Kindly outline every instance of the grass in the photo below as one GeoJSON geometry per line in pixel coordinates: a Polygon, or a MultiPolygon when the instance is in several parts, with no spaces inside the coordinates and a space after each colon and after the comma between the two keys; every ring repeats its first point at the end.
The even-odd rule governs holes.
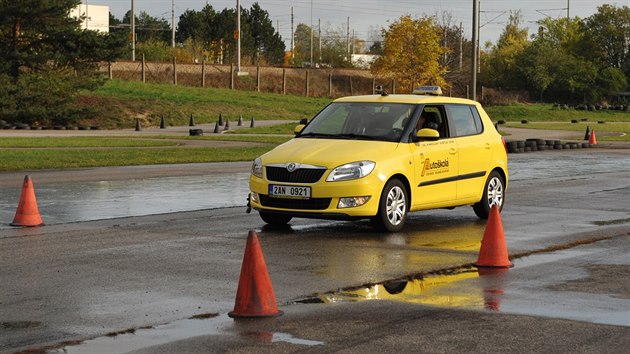
{"type": "Polygon", "coordinates": [[[241,129],[237,131],[228,131],[227,134],[274,134],[293,135],[295,127],[299,124],[296,122],[291,122],[293,123],[288,123],[262,127],[257,127],[249,129],[241,129]]]}
{"type": "Polygon", "coordinates": [[[183,125],[189,123],[191,113],[196,123],[213,123],[217,121],[220,113],[224,119],[236,122],[242,114],[243,120],[250,121],[252,116],[257,120],[298,120],[305,117],[310,118],[332,100],[329,99],[225,89],[178,86],[170,84],[153,84],[134,81],[110,80],[95,92],[84,92],[80,100],[82,105],[96,109],[96,113],[83,123],[91,125],[98,125],[111,128],[134,128],[135,120],[139,119],[143,126],[158,126],[163,115],[168,125],[183,125]]]}
{"type": "MultiPolygon", "coordinates": [[[[114,128],[133,128],[136,119],[140,120],[143,127],[158,126],[163,115],[168,125],[188,126],[191,113],[197,123],[215,123],[220,112],[223,119],[235,124],[239,116],[243,116],[244,123],[248,124],[252,115],[257,120],[287,120],[285,124],[228,131],[220,135],[192,136],[162,135],[75,137],[52,138],[40,137],[4,137],[0,139],[0,153],[3,158],[0,171],[14,171],[36,169],[54,169],[153,164],[169,164],[207,162],[249,161],[291,138],[298,119],[305,117],[310,118],[329,103],[329,99],[222,89],[177,86],[169,84],[153,84],[129,81],[111,80],[95,92],[81,95],[81,104],[97,108],[94,116],[84,118],[83,124],[114,128]],[[241,141],[263,143],[259,146],[215,147],[185,146],[188,140],[241,141]]],[[[617,111],[589,111],[561,110],[549,104],[515,104],[485,107],[493,121],[504,120],[508,122],[505,126],[534,129],[568,130],[584,132],[587,125],[599,132],[621,132],[626,136],[598,136],[598,140],[613,140],[630,141],[630,113],[617,111]],[[529,124],[520,124],[521,120],[528,120],[529,124]],[[570,123],[576,119],[580,123],[570,123]]]]}
{"type": "Polygon", "coordinates": [[[601,124],[594,122],[567,123],[565,122],[534,122],[525,124],[509,122],[504,126],[515,128],[521,128],[547,130],[560,130],[584,132],[585,133],[587,126],[591,129],[597,132],[614,132],[619,134],[612,136],[605,136],[601,135],[597,136],[598,140],[607,141],[630,141],[630,122],[616,122],[601,124]]]}
{"type": "Polygon", "coordinates": [[[130,147],[151,147],[176,146],[178,142],[154,140],[128,138],[90,137],[3,137],[0,141],[0,148],[55,148],[72,147],[76,148],[91,147],[107,147],[111,148],[130,147]]]}
{"type": "Polygon", "coordinates": [[[611,122],[630,122],[630,112],[605,110],[595,111],[580,111],[573,109],[566,110],[555,108],[550,104],[512,104],[510,105],[490,106],[484,107],[490,117],[495,121],[499,120],[514,121],[520,122],[522,120],[526,120],[536,122],[571,122],[571,120],[580,120],[585,119],[592,122],[602,121],[611,122]]]}
{"type": "Polygon", "coordinates": [[[130,149],[56,149],[52,150],[36,149],[24,149],[6,150],[2,151],[3,162],[0,166],[0,171],[13,171],[43,169],[57,169],[78,168],[159,164],[199,163],[216,162],[250,161],[273,148],[274,144],[262,145],[264,146],[247,147],[195,148],[186,149],[186,148],[130,149]]]}

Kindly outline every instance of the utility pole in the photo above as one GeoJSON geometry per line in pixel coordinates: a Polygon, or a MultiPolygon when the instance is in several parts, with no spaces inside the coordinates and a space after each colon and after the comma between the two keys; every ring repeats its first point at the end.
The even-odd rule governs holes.
{"type": "Polygon", "coordinates": [[[318,19],[318,27],[319,45],[319,58],[318,62],[321,63],[322,59],[322,47],[321,30],[321,19],[318,19]]]}
{"type": "Polygon", "coordinates": [[[290,44],[291,50],[291,58],[293,61],[294,57],[294,9],[292,5],[291,10],[291,46],[290,44]]]}
{"type": "Polygon", "coordinates": [[[240,22],[240,0],[237,0],[236,3],[237,26],[236,33],[235,31],[235,35],[237,42],[237,52],[236,50],[237,62],[236,70],[237,76],[240,72],[241,60],[241,55],[240,22]]]}
{"type": "Polygon", "coordinates": [[[470,99],[476,100],[477,69],[478,51],[477,52],[478,38],[478,34],[479,11],[478,13],[479,0],[473,0],[473,8],[472,31],[472,47],[471,54],[472,58],[471,65],[470,99]]]}
{"type": "Polygon", "coordinates": [[[314,33],[313,26],[313,1],[311,0],[310,3],[310,51],[310,66],[313,67],[313,31],[314,33]]]}
{"type": "Polygon", "coordinates": [[[89,8],[88,4],[88,0],[86,0],[85,3],[86,8],[85,9],[85,14],[86,18],[85,19],[85,29],[87,30],[89,27],[89,19],[88,8],[89,8]]]}
{"type": "Polygon", "coordinates": [[[347,53],[347,60],[349,63],[350,59],[350,41],[349,32],[350,34],[349,25],[349,17],[347,17],[347,53]]]}
{"type": "Polygon", "coordinates": [[[175,4],[175,0],[172,0],[172,38],[172,47],[175,48],[175,10],[174,12],[175,4]]]}
{"type": "Polygon", "coordinates": [[[460,22],[459,30],[460,34],[459,49],[459,70],[462,71],[463,65],[463,29],[462,22],[460,22]]]}
{"type": "Polygon", "coordinates": [[[134,10],[135,5],[135,1],[131,0],[131,20],[130,18],[131,24],[131,32],[132,52],[132,61],[135,61],[135,44],[136,40],[135,35],[135,8],[134,10]]]}
{"type": "Polygon", "coordinates": [[[571,19],[570,18],[570,0],[567,0],[567,20],[571,19]]]}

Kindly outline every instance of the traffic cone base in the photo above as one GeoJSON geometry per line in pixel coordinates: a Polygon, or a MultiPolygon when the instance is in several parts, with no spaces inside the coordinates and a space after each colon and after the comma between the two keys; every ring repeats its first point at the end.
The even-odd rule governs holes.
{"type": "Polygon", "coordinates": [[[249,231],[239,281],[235,303],[234,310],[227,314],[231,317],[273,317],[282,315],[284,313],[278,309],[274,292],[261,249],[257,234],[253,231],[249,231]]]}
{"type": "Polygon", "coordinates": [[[35,195],[32,181],[27,174],[24,179],[20,198],[14,219],[10,226],[16,226],[31,227],[44,225],[39,212],[35,195]]]}
{"type": "Polygon", "coordinates": [[[507,247],[504,234],[503,227],[498,207],[495,204],[491,209],[487,224],[484,233],[478,259],[474,266],[479,267],[508,268],[513,267],[513,263],[509,260],[507,247]]]}
{"type": "Polygon", "coordinates": [[[595,134],[595,130],[593,129],[590,134],[589,140],[589,144],[592,145],[596,145],[597,143],[596,135],[595,134]]]}

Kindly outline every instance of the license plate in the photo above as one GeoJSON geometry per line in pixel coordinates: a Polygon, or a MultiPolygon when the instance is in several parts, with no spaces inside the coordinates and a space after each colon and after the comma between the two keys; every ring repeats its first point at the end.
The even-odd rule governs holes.
{"type": "Polygon", "coordinates": [[[309,199],[311,196],[311,187],[299,186],[275,185],[269,185],[269,196],[276,197],[294,198],[309,199]]]}

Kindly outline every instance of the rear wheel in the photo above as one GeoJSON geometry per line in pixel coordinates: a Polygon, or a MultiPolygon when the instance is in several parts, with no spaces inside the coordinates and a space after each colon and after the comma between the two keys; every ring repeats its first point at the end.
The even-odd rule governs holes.
{"type": "Polygon", "coordinates": [[[290,216],[266,212],[261,210],[259,214],[262,220],[266,223],[272,225],[285,225],[293,218],[290,216]]]}
{"type": "Polygon", "coordinates": [[[401,230],[404,225],[406,217],[408,200],[407,199],[407,192],[405,187],[401,181],[397,179],[393,179],[388,181],[384,188],[380,198],[378,213],[372,220],[373,225],[380,230],[391,232],[396,232],[401,230]]]}
{"type": "Polygon", "coordinates": [[[503,178],[498,172],[494,171],[489,175],[484,187],[482,198],[479,202],[473,205],[473,209],[478,218],[487,219],[490,212],[490,208],[496,204],[501,212],[504,203],[505,193],[505,186],[503,178]]]}

